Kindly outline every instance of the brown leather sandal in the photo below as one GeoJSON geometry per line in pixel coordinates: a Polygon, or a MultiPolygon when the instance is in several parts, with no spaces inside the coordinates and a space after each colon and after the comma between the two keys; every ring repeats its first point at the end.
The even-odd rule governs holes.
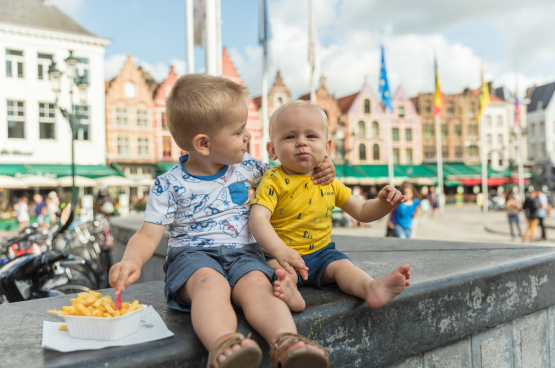
{"type": "Polygon", "coordinates": [[[208,361],[207,368],[258,368],[262,358],[262,352],[260,348],[257,344],[245,346],[232,353],[220,364],[218,362],[218,358],[226,349],[230,348],[234,345],[239,344],[245,339],[244,335],[237,333],[231,333],[222,336],[215,341],[210,350],[208,361]]]}
{"type": "Polygon", "coordinates": [[[283,333],[278,335],[271,346],[271,354],[272,368],[329,368],[329,354],[322,346],[298,334],[288,333],[283,333]],[[324,354],[311,349],[304,348],[290,351],[290,348],[299,341],[301,341],[308,345],[316,346],[324,350],[324,354]],[[289,339],[289,340],[282,343],[282,341],[289,339]]]}

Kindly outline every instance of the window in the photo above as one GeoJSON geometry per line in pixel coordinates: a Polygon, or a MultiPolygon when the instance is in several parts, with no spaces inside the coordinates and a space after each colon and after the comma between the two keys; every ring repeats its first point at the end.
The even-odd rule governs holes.
{"type": "Polygon", "coordinates": [[[409,165],[413,164],[413,150],[412,148],[408,148],[407,150],[406,148],[406,163],[409,165]]]}
{"type": "Polygon", "coordinates": [[[428,159],[430,159],[435,157],[435,151],[434,146],[424,146],[424,157],[428,159]]]}
{"type": "Polygon", "coordinates": [[[126,98],[135,98],[136,96],[136,88],[134,83],[130,81],[126,81],[124,87],[124,93],[126,98]]]}
{"type": "Polygon", "coordinates": [[[500,158],[499,161],[499,166],[503,166],[504,162],[503,158],[500,158]]]}
{"type": "Polygon", "coordinates": [[[37,67],[38,68],[37,73],[37,78],[40,80],[44,80],[44,77],[52,60],[52,55],[48,54],[46,54],[38,53],[37,56],[38,60],[36,61],[38,62],[37,67]]]}
{"type": "Polygon", "coordinates": [[[171,154],[172,146],[171,137],[165,136],[163,138],[163,158],[166,159],[171,159],[171,154]]]}
{"type": "Polygon", "coordinates": [[[376,137],[380,135],[379,123],[376,121],[375,120],[372,124],[372,134],[375,138],[376,137]]]}
{"type": "Polygon", "coordinates": [[[501,146],[502,147],[504,142],[503,141],[503,136],[502,134],[498,134],[498,146],[501,146]]]}
{"type": "Polygon", "coordinates": [[[364,161],[366,160],[366,145],[364,144],[360,144],[359,147],[359,160],[364,161]]]}
{"type": "Polygon", "coordinates": [[[442,138],[446,138],[448,135],[448,128],[447,124],[442,124],[441,127],[441,136],[442,138]]]}
{"type": "Polygon", "coordinates": [[[531,123],[533,124],[530,124],[530,136],[533,137],[535,136],[535,124],[531,123]]]}
{"type": "Polygon", "coordinates": [[[457,138],[461,137],[461,125],[459,124],[455,125],[454,126],[454,131],[453,133],[454,137],[458,137],[457,138]]]}
{"type": "Polygon", "coordinates": [[[371,106],[370,101],[369,99],[365,99],[364,102],[364,113],[366,114],[370,114],[371,112],[371,106]]]}
{"type": "Polygon", "coordinates": [[[25,105],[24,101],[19,101],[7,100],[7,109],[8,131],[8,138],[25,138],[25,105]]]}
{"type": "Polygon", "coordinates": [[[503,117],[501,116],[497,116],[497,126],[499,127],[503,127],[503,117]]]}
{"type": "Polygon", "coordinates": [[[425,109],[426,113],[427,114],[431,115],[432,111],[432,109],[431,105],[427,104],[429,105],[426,105],[425,109]]]}
{"type": "Polygon", "coordinates": [[[404,118],[405,116],[405,107],[403,106],[399,106],[398,109],[398,117],[400,118],[404,118]]]}
{"type": "Polygon", "coordinates": [[[489,116],[485,116],[484,118],[485,124],[485,126],[489,128],[490,126],[491,128],[491,116],[487,115],[489,116]]]}
{"type": "Polygon", "coordinates": [[[433,124],[424,124],[423,127],[423,137],[426,138],[430,138],[434,136],[434,128],[433,124]]]}
{"type": "Polygon", "coordinates": [[[142,128],[148,128],[150,124],[149,123],[149,114],[147,110],[137,110],[137,127],[142,128]]]}
{"type": "Polygon", "coordinates": [[[545,157],[546,155],[546,146],[545,142],[542,142],[541,145],[541,157],[545,157]]]}
{"type": "Polygon", "coordinates": [[[400,160],[400,150],[398,148],[394,148],[393,151],[393,160],[394,164],[399,164],[400,160]]]}
{"type": "Polygon", "coordinates": [[[478,158],[478,146],[474,145],[470,145],[472,146],[469,146],[469,153],[470,157],[475,159],[478,158]]]}
{"type": "Polygon", "coordinates": [[[458,158],[463,158],[463,153],[462,146],[456,146],[455,149],[455,157],[458,158]]]}
{"type": "Polygon", "coordinates": [[[472,106],[469,110],[469,115],[468,113],[469,118],[474,118],[475,116],[475,109],[473,105],[472,106]]]}
{"type": "Polygon", "coordinates": [[[489,147],[493,146],[492,145],[492,136],[491,134],[487,134],[486,137],[486,142],[489,147]]]}
{"type": "Polygon", "coordinates": [[[407,142],[412,142],[412,128],[406,128],[405,131],[405,137],[407,142]]]}
{"type": "Polygon", "coordinates": [[[359,121],[358,124],[358,136],[361,137],[365,137],[366,135],[365,122],[363,121],[359,121]]]}
{"type": "Polygon", "coordinates": [[[278,107],[281,107],[283,104],[283,99],[282,97],[278,97],[277,103],[278,107]]]}
{"type": "Polygon", "coordinates": [[[380,159],[380,149],[378,144],[374,144],[373,147],[373,160],[375,161],[379,161],[380,159]]]}
{"type": "Polygon", "coordinates": [[[162,128],[166,130],[168,129],[166,118],[166,115],[163,111],[161,114],[161,118],[162,128]]]}
{"type": "Polygon", "coordinates": [[[143,157],[149,157],[150,155],[150,151],[149,138],[145,137],[139,137],[138,140],[137,144],[138,150],[138,156],[143,157]]]}
{"type": "Polygon", "coordinates": [[[449,116],[453,116],[454,114],[454,106],[455,105],[451,104],[447,107],[447,111],[449,116]]]}
{"type": "Polygon", "coordinates": [[[119,136],[121,137],[117,137],[117,155],[121,157],[128,157],[129,155],[129,137],[123,137],[119,136]]]}
{"type": "Polygon", "coordinates": [[[75,105],[74,107],[76,112],[80,118],[79,122],[76,127],[75,132],[75,140],[86,141],[90,140],[90,123],[89,106],[85,105],[75,105]]]}
{"type": "Polygon", "coordinates": [[[442,147],[442,156],[443,158],[447,158],[449,155],[449,153],[448,146],[444,145],[442,147]]]}
{"type": "Polygon", "coordinates": [[[476,124],[472,124],[468,126],[468,135],[471,136],[477,136],[478,132],[477,126],[476,124]]]}
{"type": "Polygon", "coordinates": [[[128,110],[126,109],[116,109],[116,126],[123,127],[127,127],[128,125],[128,110]]]}
{"type": "Polygon", "coordinates": [[[541,136],[545,134],[546,133],[545,130],[545,124],[544,122],[540,122],[539,124],[538,131],[539,135],[541,136]]]}
{"type": "Polygon", "coordinates": [[[10,49],[6,49],[6,77],[12,77],[14,73],[13,67],[16,66],[17,70],[17,74],[19,78],[24,78],[23,55],[23,51],[12,50],[10,49]]]}
{"type": "Polygon", "coordinates": [[[39,139],[55,139],[55,107],[54,103],[39,103],[39,139]]]}
{"type": "Polygon", "coordinates": [[[392,139],[394,142],[398,142],[399,140],[399,128],[392,128],[392,139]]]}

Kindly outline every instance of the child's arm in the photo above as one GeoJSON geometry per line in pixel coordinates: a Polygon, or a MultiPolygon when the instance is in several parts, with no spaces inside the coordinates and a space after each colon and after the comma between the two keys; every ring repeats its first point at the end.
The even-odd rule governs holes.
{"type": "Polygon", "coordinates": [[[293,274],[295,269],[300,272],[302,278],[306,280],[308,277],[308,269],[299,253],[295,250],[288,247],[279,237],[271,225],[270,220],[272,213],[269,209],[261,205],[253,204],[250,209],[249,224],[249,228],[252,234],[256,239],[259,245],[268,253],[273,256],[286,271],[293,274]]]}
{"type": "Polygon", "coordinates": [[[372,222],[382,218],[386,215],[396,206],[407,201],[406,196],[402,195],[400,191],[388,185],[383,188],[379,193],[377,199],[364,201],[352,195],[342,209],[358,221],[365,222],[372,222]]]}
{"type": "Polygon", "coordinates": [[[165,225],[159,225],[144,221],[140,228],[129,241],[122,260],[111,267],[109,274],[109,279],[110,285],[116,289],[114,293],[118,294],[137,280],[140,276],[142,267],[153,255],[162,237],[166,227],[165,225]]]}

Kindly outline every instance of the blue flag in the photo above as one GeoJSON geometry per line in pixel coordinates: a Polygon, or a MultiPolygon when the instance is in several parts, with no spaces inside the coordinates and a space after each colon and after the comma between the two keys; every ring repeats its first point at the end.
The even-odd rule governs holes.
{"type": "Polygon", "coordinates": [[[267,1],[265,0],[260,0],[260,4],[259,27],[259,42],[263,47],[264,55],[268,55],[268,41],[271,37],[270,29],[268,20],[267,1]]]}
{"type": "Polygon", "coordinates": [[[381,45],[381,67],[379,84],[379,88],[382,100],[385,107],[391,111],[393,111],[392,105],[391,94],[389,88],[385,63],[384,50],[383,45],[381,45]]]}

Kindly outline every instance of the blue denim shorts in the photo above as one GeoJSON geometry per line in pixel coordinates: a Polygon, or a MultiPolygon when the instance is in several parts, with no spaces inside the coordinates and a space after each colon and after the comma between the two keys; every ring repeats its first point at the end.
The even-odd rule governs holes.
{"type": "MultiPolygon", "coordinates": [[[[320,280],[326,268],[333,262],[344,259],[351,260],[345,254],[335,249],[335,243],[331,241],[331,243],[315,252],[308,255],[302,256],[306,266],[309,268],[307,280],[303,280],[298,271],[297,272],[298,279],[297,284],[297,288],[308,286],[316,287],[322,290],[327,290],[334,287],[338,287],[337,283],[322,285],[320,284],[320,280]]],[[[266,262],[276,258],[274,258],[266,254],[266,262]]]]}
{"type": "Polygon", "coordinates": [[[232,289],[241,277],[252,271],[258,270],[265,274],[271,283],[276,279],[275,272],[265,261],[263,251],[257,243],[253,243],[240,248],[228,248],[223,246],[210,248],[188,247],[190,246],[178,247],[169,247],[166,261],[163,267],[165,274],[165,295],[168,306],[173,309],[185,312],[190,312],[190,306],[184,304],[178,300],[177,295],[178,290],[182,287],[195,272],[202,268],[211,268],[217,271],[225,277],[229,283],[232,289]]]}

